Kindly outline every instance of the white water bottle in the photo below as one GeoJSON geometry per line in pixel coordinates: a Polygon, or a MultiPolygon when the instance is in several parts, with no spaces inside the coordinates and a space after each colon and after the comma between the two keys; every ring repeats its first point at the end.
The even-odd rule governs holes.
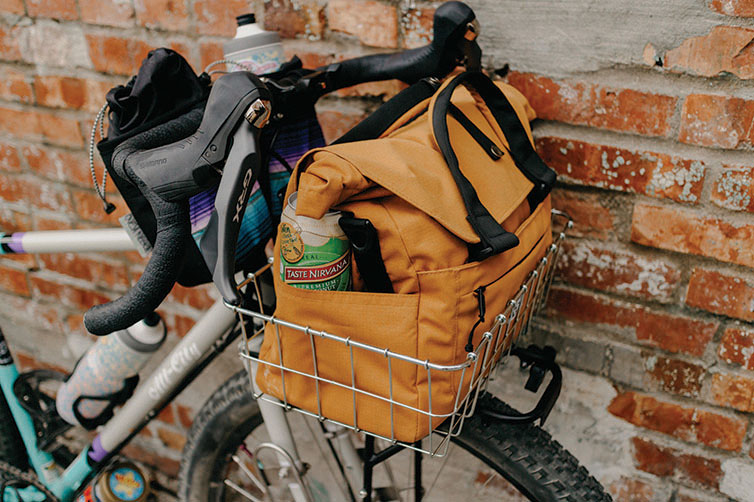
{"type": "Polygon", "coordinates": [[[78,362],[72,374],[60,387],[56,399],[57,412],[67,423],[92,428],[107,419],[102,415],[113,399],[100,400],[86,398],[81,396],[104,397],[116,395],[130,384],[132,380],[164,342],[166,335],[166,328],[160,316],[156,313],[151,313],[145,318],[127,329],[101,337],[78,362]]]}
{"type": "MultiPolygon", "coordinates": [[[[253,12],[236,17],[238,25],[235,37],[224,44],[224,58],[242,64],[256,74],[260,75],[276,71],[285,60],[283,48],[278,33],[264,30],[257,24],[253,12]]],[[[230,67],[229,71],[240,71],[239,67],[230,67]]]]}

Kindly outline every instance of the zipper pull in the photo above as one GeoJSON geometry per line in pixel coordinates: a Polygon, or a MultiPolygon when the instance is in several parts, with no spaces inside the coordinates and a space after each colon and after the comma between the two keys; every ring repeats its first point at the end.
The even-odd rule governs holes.
{"type": "Polygon", "coordinates": [[[473,293],[477,296],[478,304],[478,319],[472,328],[469,334],[467,343],[465,347],[466,352],[471,352],[474,350],[473,343],[473,336],[475,331],[479,324],[485,321],[486,309],[486,299],[484,293],[487,287],[483,286],[479,286],[473,293]]]}

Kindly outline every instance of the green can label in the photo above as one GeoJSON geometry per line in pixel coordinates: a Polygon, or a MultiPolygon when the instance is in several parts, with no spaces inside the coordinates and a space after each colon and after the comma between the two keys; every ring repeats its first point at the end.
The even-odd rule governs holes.
{"type": "Polygon", "coordinates": [[[351,286],[351,258],[349,241],[345,238],[331,237],[325,241],[319,235],[314,241],[321,245],[306,242],[306,237],[301,235],[306,231],[301,231],[293,225],[288,223],[282,223],[280,230],[281,268],[281,278],[284,282],[303,289],[324,290],[349,290],[351,286]]]}

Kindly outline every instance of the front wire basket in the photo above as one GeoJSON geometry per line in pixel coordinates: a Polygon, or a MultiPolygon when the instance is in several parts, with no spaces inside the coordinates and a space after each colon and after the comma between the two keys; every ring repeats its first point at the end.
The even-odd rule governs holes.
{"type": "MultiPolygon", "coordinates": [[[[225,305],[238,314],[246,343],[242,344],[240,354],[248,369],[255,398],[325,421],[430,455],[440,457],[447,453],[450,438],[461,434],[465,419],[474,413],[479,393],[484,390],[492,371],[510,355],[514,341],[526,334],[533,316],[545,303],[566,231],[572,227],[572,221],[567,214],[553,209],[553,220],[560,220],[563,228],[555,233],[551,246],[503,311],[496,316],[490,329],[483,334],[480,342],[461,364],[441,365],[394,352],[389,349],[366,344],[262,313],[260,275],[271,267],[270,263],[249,276],[238,288],[252,285],[259,301],[259,312],[227,304],[225,305]],[[264,332],[264,325],[270,323],[273,327],[280,351],[280,326],[301,334],[301,344],[308,342],[312,349],[313,375],[294,368],[262,360],[248,349],[253,340],[264,332]],[[396,400],[393,395],[393,365],[395,361],[412,364],[426,372],[429,396],[427,409],[419,409],[396,400]],[[317,364],[315,336],[347,346],[350,357],[350,382],[336,381],[321,376],[317,364]],[[354,351],[365,351],[383,355],[386,361],[387,383],[386,396],[381,396],[357,386],[354,359],[354,351]],[[389,404],[391,431],[390,437],[359,429],[357,419],[357,396],[365,396],[389,404]],[[349,424],[331,419],[322,414],[321,385],[333,385],[347,390],[352,395],[353,423],[349,424]],[[395,410],[399,407],[419,414],[429,420],[429,430],[435,429],[424,441],[409,444],[395,439],[395,410]],[[452,412],[440,413],[432,410],[432,375],[438,372],[457,372],[459,383],[452,412]],[[317,411],[309,411],[290,405],[285,391],[287,373],[313,379],[316,392],[317,411]],[[283,399],[256,392],[252,369],[252,365],[265,365],[281,373],[283,399]],[[247,333],[247,326],[255,326],[250,337],[247,333]],[[444,421],[440,427],[434,427],[440,420],[444,421]]],[[[278,360],[283,361],[281,353],[278,360]]]]}

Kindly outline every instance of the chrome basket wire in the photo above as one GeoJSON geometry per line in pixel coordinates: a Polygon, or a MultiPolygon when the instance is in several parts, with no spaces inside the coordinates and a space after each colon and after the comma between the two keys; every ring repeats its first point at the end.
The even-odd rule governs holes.
{"type": "MultiPolygon", "coordinates": [[[[543,257],[502,312],[496,316],[490,329],[483,334],[480,342],[461,364],[441,365],[394,352],[387,348],[374,346],[315,329],[311,327],[261,313],[261,287],[257,277],[271,267],[271,262],[248,276],[238,287],[253,287],[259,303],[259,312],[226,303],[226,306],[238,314],[245,342],[241,344],[240,355],[248,370],[255,399],[264,400],[290,410],[358,432],[363,432],[392,444],[396,444],[440,458],[447,453],[450,438],[460,434],[465,420],[474,413],[479,395],[484,390],[493,370],[510,355],[513,344],[510,340],[518,340],[526,334],[533,316],[545,304],[566,231],[573,226],[571,218],[561,211],[552,210],[553,221],[559,220],[563,227],[558,231],[554,231],[553,242],[543,257]],[[312,350],[314,374],[306,373],[294,368],[262,360],[249,349],[250,345],[258,346],[266,323],[271,323],[278,338],[277,348],[280,352],[280,325],[302,334],[302,344],[307,338],[312,350]],[[426,371],[429,390],[428,409],[419,409],[393,399],[392,360],[414,364],[426,371]],[[350,356],[350,384],[326,379],[319,375],[314,340],[316,336],[343,344],[348,348],[350,356]],[[387,396],[381,396],[357,387],[354,364],[354,349],[381,354],[385,357],[389,384],[387,396]],[[390,405],[391,431],[390,437],[363,430],[358,427],[356,410],[357,394],[386,402],[390,405]],[[407,444],[394,438],[395,407],[402,407],[427,417],[430,431],[438,416],[445,421],[423,441],[407,444]],[[353,425],[339,422],[322,415],[320,383],[337,386],[349,390],[353,398],[353,425]],[[458,372],[460,377],[453,410],[448,413],[437,413],[432,410],[432,372],[458,372]],[[289,404],[285,390],[285,372],[314,379],[318,408],[317,413],[298,408],[289,404]],[[266,365],[281,372],[283,400],[257,391],[253,377],[253,364],[266,365]],[[254,328],[249,335],[244,317],[254,328]],[[471,372],[471,378],[464,380],[467,371],[471,372]]],[[[279,352],[279,361],[284,360],[279,352]]]]}

